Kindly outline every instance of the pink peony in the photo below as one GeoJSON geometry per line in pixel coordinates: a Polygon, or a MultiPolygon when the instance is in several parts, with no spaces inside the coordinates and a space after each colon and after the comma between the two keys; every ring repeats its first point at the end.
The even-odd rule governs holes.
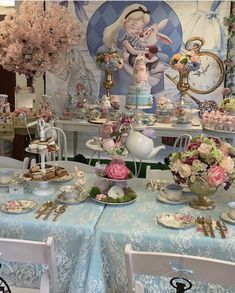
{"type": "Polygon", "coordinates": [[[223,168],[220,166],[214,166],[210,168],[207,173],[208,179],[208,183],[210,186],[217,187],[222,184],[225,180],[226,176],[224,168],[223,168]]]}
{"type": "Polygon", "coordinates": [[[108,178],[120,180],[127,179],[128,176],[130,172],[128,168],[122,163],[118,162],[114,162],[112,163],[106,167],[106,170],[108,178]]]}

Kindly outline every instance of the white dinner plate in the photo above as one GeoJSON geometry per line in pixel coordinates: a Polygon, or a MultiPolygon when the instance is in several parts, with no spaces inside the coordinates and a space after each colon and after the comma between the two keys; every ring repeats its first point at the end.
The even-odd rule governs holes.
{"type": "Polygon", "coordinates": [[[169,228],[180,229],[190,228],[194,226],[195,226],[195,220],[191,215],[179,213],[172,213],[170,214],[166,213],[162,213],[157,216],[157,222],[162,225],[169,228]]]}

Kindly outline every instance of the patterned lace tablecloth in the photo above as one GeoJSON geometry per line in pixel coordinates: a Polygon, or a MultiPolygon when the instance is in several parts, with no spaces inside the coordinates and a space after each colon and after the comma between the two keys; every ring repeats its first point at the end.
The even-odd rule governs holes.
{"type": "MultiPolygon", "coordinates": [[[[39,241],[45,241],[49,235],[54,237],[55,244],[56,260],[58,271],[59,282],[61,287],[61,292],[67,292],[69,287],[75,287],[77,291],[84,287],[89,266],[90,255],[92,250],[95,230],[95,227],[103,210],[104,205],[98,205],[94,202],[88,200],[78,205],[70,205],[56,223],[51,221],[52,217],[47,220],[36,220],[34,211],[24,214],[15,215],[0,212],[0,237],[24,239],[39,241]]],[[[12,263],[13,273],[4,263],[0,272],[2,277],[6,274],[10,284],[24,285],[28,287],[39,287],[40,276],[42,268],[29,265],[18,266],[12,263]]],[[[41,197],[32,195],[32,192],[29,192],[23,196],[17,196],[9,195],[6,188],[0,188],[0,199],[1,203],[8,200],[19,199],[32,199],[39,203],[39,204],[48,200],[53,200],[59,192],[59,187],[63,183],[51,183],[56,191],[54,195],[41,197]]],[[[96,179],[95,175],[88,175],[88,182],[92,182],[96,179]]],[[[71,182],[64,182],[63,185],[71,184],[71,182]]]]}
{"type": "MultiPolygon", "coordinates": [[[[201,211],[190,208],[188,204],[177,205],[171,205],[162,203],[156,200],[156,194],[145,189],[145,179],[132,179],[130,185],[137,193],[137,199],[134,203],[123,206],[106,206],[96,228],[96,233],[95,246],[92,253],[89,272],[87,280],[86,293],[96,292],[97,293],[105,293],[109,287],[112,293],[123,293],[127,292],[127,277],[124,256],[124,248],[126,243],[132,243],[133,249],[142,250],[164,252],[194,255],[206,257],[216,258],[229,261],[235,261],[235,226],[227,224],[229,231],[226,239],[221,239],[219,232],[216,229],[216,239],[206,237],[199,231],[195,227],[187,229],[171,229],[158,224],[156,220],[157,215],[164,212],[169,213],[186,213],[196,217],[200,215],[211,215],[213,220],[218,220],[221,212],[227,210],[227,203],[234,199],[235,190],[231,189],[226,192],[221,188],[213,198],[216,203],[216,208],[212,211],[201,211]]],[[[148,277],[144,279],[147,292],[162,292],[160,293],[172,292],[173,288],[169,288],[169,282],[162,278],[157,281],[152,277],[148,277]]],[[[230,293],[235,292],[235,288],[223,288],[222,286],[211,284],[208,288],[206,284],[200,284],[200,287],[189,292],[193,292],[230,293]]],[[[188,198],[193,197],[189,193],[188,198]]]]}

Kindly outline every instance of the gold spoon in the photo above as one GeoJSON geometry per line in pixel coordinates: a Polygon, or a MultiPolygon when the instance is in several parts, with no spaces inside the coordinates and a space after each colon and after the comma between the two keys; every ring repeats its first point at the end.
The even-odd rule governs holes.
{"type": "Polygon", "coordinates": [[[196,218],[198,219],[196,220],[198,224],[202,225],[202,227],[204,235],[208,237],[209,236],[205,225],[206,222],[204,217],[200,216],[196,218]]]}

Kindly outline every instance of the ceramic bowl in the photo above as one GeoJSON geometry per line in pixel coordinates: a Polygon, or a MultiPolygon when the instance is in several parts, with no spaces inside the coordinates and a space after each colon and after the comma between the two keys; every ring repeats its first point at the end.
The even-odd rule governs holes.
{"type": "Polygon", "coordinates": [[[13,177],[14,172],[13,171],[13,170],[8,169],[4,169],[0,171],[0,184],[6,184],[10,183],[13,177]]]}
{"type": "Polygon", "coordinates": [[[60,186],[60,190],[64,197],[64,198],[69,199],[77,197],[79,194],[79,188],[77,186],[71,185],[66,185],[61,187],[60,186]]]}

